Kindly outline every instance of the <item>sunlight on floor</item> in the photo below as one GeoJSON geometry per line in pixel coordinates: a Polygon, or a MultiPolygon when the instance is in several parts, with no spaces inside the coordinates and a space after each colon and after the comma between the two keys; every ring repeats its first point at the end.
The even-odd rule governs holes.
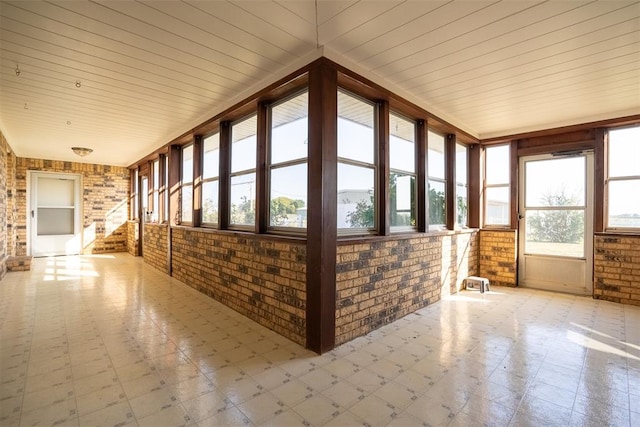
{"type": "Polygon", "coordinates": [[[61,281],[74,280],[86,277],[99,277],[98,273],[94,268],[93,264],[87,259],[92,256],[87,256],[50,257],[46,259],[46,266],[44,273],[43,280],[47,282],[54,281],[61,281]]]}

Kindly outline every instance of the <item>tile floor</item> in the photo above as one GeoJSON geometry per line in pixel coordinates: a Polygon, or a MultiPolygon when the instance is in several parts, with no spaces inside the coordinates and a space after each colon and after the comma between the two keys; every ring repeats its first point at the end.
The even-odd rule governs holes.
{"type": "Polygon", "coordinates": [[[352,426],[530,426],[625,426],[640,425],[640,308],[566,295],[495,287],[488,293],[465,291],[319,357],[144,264],[140,258],[119,254],[35,259],[31,272],[9,273],[0,283],[0,426],[70,425],[91,426],[230,426],[352,426]]]}

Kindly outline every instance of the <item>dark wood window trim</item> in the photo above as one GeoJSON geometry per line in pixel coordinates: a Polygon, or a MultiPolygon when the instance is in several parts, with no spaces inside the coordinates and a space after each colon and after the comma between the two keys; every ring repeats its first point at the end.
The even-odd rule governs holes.
{"type": "Polygon", "coordinates": [[[134,169],[130,169],[130,173],[129,206],[129,211],[128,216],[130,220],[138,220],[138,209],[136,205],[137,203],[138,184],[137,177],[138,169],[137,167],[134,169]]]}
{"type": "Polygon", "coordinates": [[[267,231],[269,222],[269,197],[267,171],[267,136],[269,132],[269,108],[267,103],[261,101],[258,105],[257,111],[256,148],[256,207],[255,232],[259,234],[263,234],[267,231]]]}
{"type": "Polygon", "coordinates": [[[170,146],[169,153],[169,216],[168,221],[170,225],[174,226],[179,224],[180,220],[179,215],[180,184],[181,176],[180,178],[181,162],[181,146],[170,146]]]}
{"type": "Polygon", "coordinates": [[[228,229],[230,218],[230,212],[229,203],[230,197],[229,193],[230,185],[231,152],[230,154],[231,138],[231,133],[230,122],[225,121],[220,123],[220,157],[219,162],[220,166],[219,189],[219,205],[218,209],[219,215],[219,229],[228,229]]]}
{"type": "Polygon", "coordinates": [[[200,135],[195,135],[193,143],[193,179],[192,183],[193,187],[192,210],[192,227],[200,227],[202,219],[202,172],[203,148],[203,137],[200,135]]]}
{"type": "Polygon", "coordinates": [[[446,229],[451,230],[455,229],[457,211],[456,204],[457,204],[456,191],[456,138],[455,134],[446,134],[445,139],[445,206],[446,204],[445,213],[446,229]]]}
{"type": "Polygon", "coordinates": [[[336,202],[337,198],[337,94],[338,90],[336,69],[323,62],[319,62],[309,72],[308,182],[307,255],[306,292],[307,296],[306,315],[306,347],[318,353],[322,353],[333,349],[335,345],[336,282],[337,222],[336,202]]]}
{"type": "Polygon", "coordinates": [[[374,123],[375,128],[374,132],[377,142],[377,152],[375,157],[377,158],[377,187],[378,187],[375,210],[377,214],[375,216],[378,220],[377,228],[380,234],[385,236],[390,234],[390,208],[389,204],[390,200],[390,183],[389,150],[390,144],[389,125],[390,115],[389,103],[385,101],[381,101],[377,103],[377,119],[374,123]]]}
{"type": "Polygon", "coordinates": [[[594,157],[594,232],[605,232],[605,218],[608,202],[605,191],[606,179],[608,173],[607,156],[607,146],[606,142],[608,134],[605,129],[601,128],[596,130],[595,140],[594,157]]]}
{"type": "Polygon", "coordinates": [[[518,200],[519,193],[518,189],[519,185],[519,168],[518,145],[518,141],[511,141],[510,146],[510,211],[511,209],[509,225],[506,227],[516,231],[519,227],[519,198],[518,200]]]}
{"type": "Polygon", "coordinates": [[[481,215],[484,198],[482,189],[484,180],[481,171],[482,157],[483,151],[479,145],[476,144],[468,146],[468,226],[468,228],[480,228],[483,220],[483,215],[481,215]]]}
{"type": "Polygon", "coordinates": [[[168,219],[165,214],[167,206],[167,199],[165,198],[168,193],[168,182],[166,182],[167,162],[167,155],[163,154],[160,154],[158,160],[159,170],[158,174],[159,178],[158,189],[158,223],[166,223],[168,219]]]}
{"type": "Polygon", "coordinates": [[[416,124],[417,166],[417,210],[416,214],[417,218],[417,227],[416,231],[424,233],[428,231],[429,222],[428,207],[428,198],[427,194],[428,190],[427,159],[428,152],[427,147],[427,126],[425,120],[417,120],[416,124]]]}

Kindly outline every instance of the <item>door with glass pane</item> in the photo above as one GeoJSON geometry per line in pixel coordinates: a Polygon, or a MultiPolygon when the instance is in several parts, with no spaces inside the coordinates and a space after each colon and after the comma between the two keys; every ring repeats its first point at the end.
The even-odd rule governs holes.
{"type": "Polygon", "coordinates": [[[593,224],[592,216],[593,180],[593,155],[589,153],[570,156],[557,156],[547,155],[524,157],[520,159],[519,244],[518,281],[520,286],[552,290],[578,294],[592,294],[592,275],[593,251],[592,246],[593,224]]]}
{"type": "Polygon", "coordinates": [[[30,228],[30,251],[32,256],[47,256],[80,254],[82,246],[82,236],[80,224],[80,175],[32,172],[30,176],[30,204],[29,208],[30,228]]]}

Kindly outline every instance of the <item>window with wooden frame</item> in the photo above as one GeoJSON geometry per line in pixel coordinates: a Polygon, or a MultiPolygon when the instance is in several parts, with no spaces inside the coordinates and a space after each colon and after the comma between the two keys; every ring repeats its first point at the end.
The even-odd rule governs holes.
{"type": "Polygon", "coordinates": [[[417,190],[416,153],[416,123],[392,112],[389,116],[389,199],[390,227],[391,231],[399,231],[416,228],[417,190]]]}
{"type": "Polygon", "coordinates": [[[166,155],[161,155],[161,161],[164,166],[163,168],[164,172],[164,179],[162,185],[160,189],[160,197],[163,201],[162,205],[162,209],[158,209],[161,213],[161,217],[158,219],[162,222],[169,222],[169,191],[168,187],[169,179],[169,157],[166,155]]]}
{"type": "Polygon", "coordinates": [[[139,203],[138,199],[139,195],[138,182],[138,170],[136,169],[131,172],[131,184],[130,207],[130,219],[134,220],[138,219],[139,209],[139,203]]]}
{"type": "Polygon", "coordinates": [[[337,167],[337,226],[340,233],[375,232],[377,222],[376,202],[377,194],[377,159],[375,122],[376,106],[372,103],[342,90],[338,91],[338,113],[337,128],[338,132],[337,147],[338,162],[337,167]]]}
{"type": "Polygon", "coordinates": [[[510,226],[510,161],[510,145],[501,145],[489,146],[485,148],[484,177],[484,226],[510,226]]]}
{"type": "Polygon", "coordinates": [[[181,224],[191,224],[193,221],[193,172],[194,148],[193,144],[182,146],[181,155],[181,183],[180,212],[181,224]]]}
{"type": "Polygon", "coordinates": [[[468,226],[468,147],[465,145],[460,143],[456,143],[455,173],[456,177],[456,225],[463,228],[468,226]]]}
{"type": "Polygon", "coordinates": [[[607,229],[623,231],[640,231],[640,172],[640,126],[611,129],[608,133],[607,154],[608,152],[606,184],[607,204],[607,229]]]}
{"type": "Polygon", "coordinates": [[[203,142],[202,188],[202,225],[214,225],[218,224],[219,218],[219,187],[220,141],[219,132],[205,138],[203,142]]]}
{"type": "Polygon", "coordinates": [[[254,115],[231,124],[231,161],[229,199],[229,228],[249,228],[254,229],[256,218],[256,170],[257,148],[257,115],[254,115]]]}
{"type": "Polygon", "coordinates": [[[269,228],[287,228],[306,229],[307,223],[307,168],[308,146],[308,93],[306,91],[274,105],[270,108],[269,181],[269,228]]]}
{"type": "Polygon", "coordinates": [[[429,228],[435,230],[446,229],[446,177],[445,173],[446,161],[446,141],[445,136],[429,129],[427,142],[428,148],[428,167],[427,171],[428,175],[428,200],[429,222],[429,228]]]}
{"type": "Polygon", "coordinates": [[[160,162],[158,158],[152,162],[152,202],[150,207],[151,215],[151,222],[159,222],[159,199],[160,177],[160,162]]]}

